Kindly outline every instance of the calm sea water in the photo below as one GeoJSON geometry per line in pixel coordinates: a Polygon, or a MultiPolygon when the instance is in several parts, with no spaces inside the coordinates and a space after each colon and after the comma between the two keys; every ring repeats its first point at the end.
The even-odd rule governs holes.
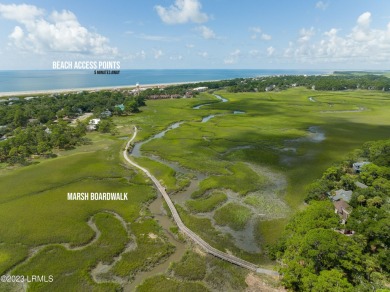
{"type": "Polygon", "coordinates": [[[48,70],[10,71],[0,71],[0,92],[11,92],[26,91],[45,90],[64,89],[85,88],[135,85],[136,83],[143,84],[153,84],[183,82],[188,82],[212,80],[220,80],[244,77],[250,77],[276,75],[288,74],[289,75],[296,75],[305,74],[312,75],[329,73],[329,71],[321,70],[226,70],[222,69],[208,70],[178,70],[120,70],[120,74],[116,75],[95,75],[93,70],[71,70],[67,71],[63,70],[48,70]]]}

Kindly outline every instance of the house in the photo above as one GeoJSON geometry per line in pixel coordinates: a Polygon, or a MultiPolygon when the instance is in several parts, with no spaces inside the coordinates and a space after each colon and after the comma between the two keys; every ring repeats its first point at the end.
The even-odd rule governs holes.
{"type": "Polygon", "coordinates": [[[17,97],[11,97],[7,100],[12,101],[18,101],[21,99],[17,97]]]}
{"type": "Polygon", "coordinates": [[[25,97],[24,100],[28,101],[34,99],[38,97],[34,96],[36,97],[32,96],[28,96],[30,97],[25,97]]]}
{"type": "Polygon", "coordinates": [[[265,89],[266,92],[274,90],[276,87],[276,85],[271,85],[273,86],[267,86],[265,89]]]}
{"type": "Polygon", "coordinates": [[[108,110],[104,111],[99,115],[103,118],[106,118],[112,116],[112,112],[108,110]]]}
{"type": "Polygon", "coordinates": [[[335,213],[339,215],[341,219],[341,223],[344,224],[345,224],[352,211],[352,209],[350,205],[345,201],[342,199],[339,200],[335,201],[334,200],[333,204],[335,208],[335,213]]]}
{"type": "Polygon", "coordinates": [[[100,123],[101,119],[97,118],[96,119],[92,119],[89,121],[89,125],[87,125],[87,130],[89,131],[93,131],[97,129],[97,125],[100,123]]]}
{"type": "Polygon", "coordinates": [[[39,120],[34,118],[30,118],[32,119],[28,119],[28,123],[39,123],[39,120]]]}
{"type": "Polygon", "coordinates": [[[350,202],[352,195],[353,192],[349,190],[347,191],[343,189],[340,189],[335,191],[335,195],[331,196],[331,200],[335,202],[335,201],[342,200],[346,202],[350,202]]]}
{"type": "Polygon", "coordinates": [[[125,110],[125,106],[122,104],[118,104],[120,105],[115,105],[115,108],[118,108],[119,110],[124,111],[125,110]]]}
{"type": "Polygon", "coordinates": [[[97,118],[96,119],[92,119],[89,121],[89,125],[98,125],[100,123],[101,119],[97,118]]]}
{"type": "Polygon", "coordinates": [[[355,173],[359,173],[361,172],[361,168],[365,165],[370,164],[370,162],[356,162],[352,164],[353,168],[353,169],[355,173]]]}
{"type": "Polygon", "coordinates": [[[195,87],[197,88],[193,88],[192,90],[198,92],[203,92],[207,90],[209,88],[207,87],[195,87]]]}
{"type": "Polygon", "coordinates": [[[357,182],[354,182],[357,187],[363,189],[369,188],[368,187],[368,186],[360,182],[356,181],[357,182]]]}

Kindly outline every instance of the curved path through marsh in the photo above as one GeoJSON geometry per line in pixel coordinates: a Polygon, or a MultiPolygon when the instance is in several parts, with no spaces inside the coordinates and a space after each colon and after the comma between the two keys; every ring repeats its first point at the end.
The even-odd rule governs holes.
{"type": "Polygon", "coordinates": [[[261,268],[254,264],[229,254],[223,252],[211,246],[186,226],[182,221],[174,205],[166,191],[165,187],[163,187],[156,177],[151,174],[147,169],[139,165],[131,160],[128,155],[130,145],[136,137],[138,128],[134,127],[134,133],[131,139],[127,143],[125,148],[123,152],[123,156],[126,161],[133,166],[143,171],[153,182],[156,187],[162,195],[168,206],[172,214],[174,220],[180,230],[184,234],[200,246],[207,252],[221,259],[258,273],[266,274],[274,276],[280,275],[275,271],[261,268]]]}

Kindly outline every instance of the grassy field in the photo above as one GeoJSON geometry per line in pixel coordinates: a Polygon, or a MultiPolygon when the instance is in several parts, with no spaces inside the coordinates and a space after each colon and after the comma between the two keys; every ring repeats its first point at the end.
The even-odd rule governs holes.
{"type": "Polygon", "coordinates": [[[239,204],[233,203],[229,203],[218,209],[215,213],[214,218],[217,224],[222,226],[226,225],[235,230],[242,230],[245,226],[252,215],[250,210],[246,207],[239,204]]]}
{"type": "Polygon", "coordinates": [[[81,291],[82,288],[85,291],[111,291],[120,288],[118,284],[108,283],[98,284],[93,281],[87,276],[89,271],[100,261],[107,263],[112,262],[112,258],[123,250],[128,240],[126,232],[120,222],[116,218],[109,214],[102,214],[100,213],[94,216],[97,227],[103,232],[97,242],[83,250],[77,251],[69,251],[61,246],[55,245],[49,246],[43,249],[40,253],[27,263],[17,268],[15,272],[18,275],[53,275],[53,282],[49,283],[32,283],[30,287],[33,291],[39,290],[52,291],[81,291]]]}
{"type": "Polygon", "coordinates": [[[172,264],[170,268],[174,276],[185,280],[194,281],[199,281],[203,280],[206,274],[206,257],[198,254],[192,251],[187,251],[182,258],[180,262],[172,264]]]}
{"type": "MultiPolygon", "coordinates": [[[[217,93],[230,101],[223,103],[213,103],[194,111],[193,106],[212,100],[212,96],[206,94],[199,98],[203,101],[192,100],[148,101],[148,106],[141,115],[137,116],[137,123],[141,128],[141,140],[163,130],[169,125],[178,121],[185,121],[178,128],[168,132],[163,138],[153,140],[143,146],[144,155],[153,154],[165,160],[176,162],[188,169],[208,174],[207,178],[200,183],[200,187],[192,196],[194,200],[187,203],[188,211],[201,210],[200,203],[194,203],[202,198],[204,194],[215,189],[229,189],[238,193],[244,197],[244,202],[267,213],[268,220],[259,221],[255,229],[256,237],[265,237],[261,242],[272,242],[280,232],[284,225],[280,219],[290,215],[292,211],[302,208],[306,185],[320,176],[322,172],[334,162],[341,160],[351,151],[367,141],[386,138],[390,129],[390,98],[387,92],[367,91],[324,92],[308,90],[303,88],[294,88],[286,91],[276,92],[242,93],[229,93],[222,91],[217,93]],[[261,172],[255,173],[246,163],[264,166],[285,176],[288,185],[284,191],[261,197],[250,192],[269,188],[270,183],[261,172]],[[201,123],[201,118],[212,114],[216,115],[205,123],[201,123]],[[240,114],[233,114],[234,110],[244,112],[240,114]]],[[[205,218],[193,218],[203,225],[205,218]]],[[[206,200],[203,207],[211,202],[206,200]]],[[[210,236],[215,231],[209,230],[210,236]]]]}
{"type": "MultiPolygon", "coordinates": [[[[176,172],[163,164],[144,157],[136,161],[146,167],[173,193],[188,185],[189,178],[200,172],[206,175],[188,202],[177,208],[185,224],[213,246],[258,264],[268,264],[265,255],[246,252],[238,248],[231,235],[217,231],[210,219],[199,217],[197,213],[214,212],[216,222],[239,230],[253,217],[253,209],[266,213],[266,219],[256,221],[254,232],[256,240],[262,245],[274,242],[285,225],[286,217],[303,206],[306,185],[319,177],[323,171],[333,163],[341,160],[351,151],[367,141],[388,138],[390,130],[390,98],[388,93],[368,91],[321,92],[295,88],[286,91],[232,94],[224,91],[217,92],[230,101],[218,104],[211,94],[201,94],[198,98],[188,99],[148,101],[140,114],[114,118],[119,134],[115,136],[93,133],[87,135],[93,143],[65,152],[58,152],[58,157],[20,168],[0,167],[0,274],[14,268],[13,273],[55,275],[54,283],[34,284],[33,288],[44,291],[77,291],[76,287],[82,287],[86,291],[107,291],[120,288],[119,284],[113,282],[98,284],[91,279],[90,270],[100,262],[114,265],[105,276],[111,279],[116,276],[128,279],[166,259],[174,248],[167,240],[166,236],[146,207],[157,195],[149,180],[138,171],[128,167],[121,158],[121,151],[135,124],[140,129],[137,141],[143,140],[165,129],[176,122],[183,121],[179,128],[170,131],[162,138],[153,140],[142,147],[144,155],[156,155],[166,161],[176,162],[190,171],[186,175],[176,172]],[[130,201],[93,202],[89,201],[67,201],[67,192],[106,192],[128,192],[130,201]],[[278,189],[269,177],[272,172],[282,175],[287,180],[287,187],[278,189]],[[92,218],[102,234],[95,242],[96,233],[87,223],[92,218]],[[32,249],[43,246],[34,257],[25,262],[32,249]],[[114,212],[124,220],[128,227],[127,231],[118,219],[107,211],[114,212]],[[133,241],[136,245],[135,249],[124,252],[125,246],[133,241]],[[88,247],[78,250],[67,250],[64,244],[74,247],[88,247]],[[216,115],[204,124],[200,121],[208,115],[216,115]],[[258,169],[252,166],[267,167],[268,173],[258,169]],[[213,102],[196,110],[193,106],[213,102]],[[122,258],[114,263],[114,258],[120,254],[122,258]],[[245,112],[238,115],[234,111],[245,112]]],[[[239,291],[245,289],[244,279],[246,272],[230,264],[208,258],[198,266],[207,266],[205,278],[192,281],[180,266],[195,264],[194,255],[186,256],[173,270],[175,275],[172,279],[165,275],[153,277],[139,286],[139,291],[152,291],[168,289],[199,291],[218,289],[239,291]]]]}
{"type": "Polygon", "coordinates": [[[220,191],[214,191],[204,197],[204,196],[196,200],[190,200],[186,202],[186,205],[189,210],[194,213],[198,213],[209,212],[213,210],[221,204],[225,202],[227,198],[226,194],[220,191]]]}
{"type": "Polygon", "coordinates": [[[148,279],[141,285],[137,287],[137,292],[155,292],[159,291],[163,292],[180,291],[185,291],[202,292],[209,291],[203,284],[194,282],[185,282],[178,280],[172,279],[166,276],[162,275],[158,275],[148,279]]]}
{"type": "Polygon", "coordinates": [[[246,270],[230,264],[209,255],[199,253],[199,250],[188,250],[184,255],[180,261],[172,264],[168,272],[164,274],[155,276],[145,280],[141,285],[137,287],[137,291],[146,291],[150,292],[157,291],[233,291],[243,291],[248,287],[244,280],[247,274],[246,270]]]}
{"type": "MultiPolygon", "coordinates": [[[[21,168],[3,168],[0,174],[0,268],[1,275],[14,267],[13,274],[32,275],[54,275],[53,283],[32,284],[30,288],[41,291],[89,291],[110,291],[121,288],[117,283],[98,284],[93,281],[89,272],[99,261],[108,264],[113,263],[113,258],[123,251],[125,245],[134,241],[139,246],[130,255],[136,257],[140,264],[135,268],[126,265],[127,261],[137,265],[133,260],[129,260],[129,252],[122,255],[122,261],[116,262],[115,271],[119,274],[128,277],[141,269],[146,270],[163,259],[173,251],[174,247],[168,243],[162,232],[161,228],[145,209],[147,204],[155,198],[156,194],[149,180],[139,173],[128,168],[122,161],[120,150],[125,141],[111,136],[94,133],[88,135],[92,143],[70,151],[58,152],[59,157],[21,168]],[[127,192],[129,201],[67,201],[67,192],[127,192]],[[65,249],[64,243],[73,248],[87,246],[97,235],[86,222],[92,217],[101,234],[99,240],[86,248],[75,251],[65,249]],[[105,211],[117,213],[128,224],[132,225],[132,234],[131,238],[126,235],[120,222],[105,211]],[[159,240],[153,245],[143,236],[150,233],[159,235],[159,240]],[[33,257],[25,262],[30,251],[39,246],[44,247],[33,257]],[[146,216],[144,221],[139,220],[146,216]]],[[[0,290],[8,288],[0,284],[0,290]]]]}

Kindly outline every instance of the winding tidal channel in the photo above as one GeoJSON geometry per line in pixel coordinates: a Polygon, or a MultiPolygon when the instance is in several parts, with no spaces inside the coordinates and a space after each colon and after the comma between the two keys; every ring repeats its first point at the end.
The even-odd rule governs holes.
{"type": "MultiPolygon", "coordinates": [[[[162,205],[164,199],[168,205],[173,216],[174,221],[182,232],[189,238],[207,252],[217,257],[255,272],[273,275],[278,275],[278,273],[272,270],[263,269],[253,264],[229,254],[220,251],[212,247],[191,230],[187,228],[181,220],[179,215],[171,199],[165,189],[155,177],[146,169],[132,161],[128,155],[131,142],[135,139],[138,130],[135,128],[134,136],[128,142],[125,150],[123,154],[127,162],[141,170],[151,179],[161,195],[150,206],[150,210],[168,235],[170,242],[176,246],[176,251],[164,263],[157,266],[148,272],[139,273],[136,277],[134,281],[125,287],[125,291],[131,291],[140,283],[148,277],[166,271],[171,261],[178,261],[185,252],[186,246],[182,243],[177,241],[168,231],[170,226],[172,226],[172,222],[164,212],[162,205]]],[[[192,180],[190,184],[185,190],[173,196],[176,203],[183,204],[190,198],[191,193],[197,189],[200,181],[207,177],[203,173],[190,172],[197,178],[192,180]]],[[[134,157],[142,157],[141,147],[152,140],[162,138],[166,133],[179,127],[185,122],[181,121],[173,124],[163,131],[144,141],[139,142],[134,145],[130,154],[134,157]]],[[[187,175],[190,171],[175,163],[165,161],[156,156],[146,156],[149,158],[164,164],[170,167],[176,171],[187,175]]],[[[217,115],[210,115],[203,118],[201,122],[205,123],[217,115]]],[[[206,103],[193,107],[195,110],[214,103],[206,103]]],[[[218,95],[213,95],[222,102],[228,102],[228,100],[218,95]]],[[[235,111],[231,114],[244,114],[245,112],[239,111],[235,111]]]]}

